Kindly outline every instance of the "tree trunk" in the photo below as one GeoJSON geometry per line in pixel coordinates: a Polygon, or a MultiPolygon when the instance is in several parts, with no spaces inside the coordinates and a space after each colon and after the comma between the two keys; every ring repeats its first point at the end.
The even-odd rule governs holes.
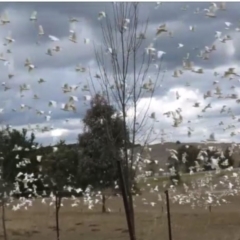
{"type": "Polygon", "coordinates": [[[57,240],[60,240],[60,235],[59,220],[59,213],[61,205],[61,197],[57,195],[55,197],[55,208],[56,206],[55,212],[56,228],[56,232],[57,240]]]}
{"type": "Polygon", "coordinates": [[[136,238],[135,231],[135,221],[134,217],[135,213],[134,215],[133,200],[131,191],[130,189],[129,199],[129,203],[130,213],[132,224],[132,229],[134,237],[136,238]]]}
{"type": "MultiPolygon", "coordinates": [[[[131,223],[132,233],[132,238],[135,240],[136,238],[135,232],[135,228],[134,211],[133,206],[132,191],[133,183],[132,178],[133,180],[132,172],[129,171],[129,165],[127,164],[127,160],[126,161],[126,166],[124,170],[127,171],[123,173],[125,178],[126,184],[126,191],[128,203],[129,215],[131,223]]],[[[126,158],[127,159],[127,156],[126,158]]]]}
{"type": "Polygon", "coordinates": [[[7,240],[8,239],[7,234],[6,226],[5,215],[5,201],[3,197],[2,199],[2,204],[1,202],[2,212],[2,224],[4,236],[4,240],[7,240]]]}
{"type": "Polygon", "coordinates": [[[129,214],[131,222],[132,232],[132,236],[134,240],[136,239],[135,230],[135,224],[134,213],[133,202],[132,193],[133,183],[132,178],[133,180],[132,172],[129,171],[129,166],[127,166],[125,178],[126,178],[126,190],[128,202],[129,208],[129,214]]]}
{"type": "Polygon", "coordinates": [[[106,213],[106,199],[105,194],[102,194],[102,213],[106,213]]]}
{"type": "Polygon", "coordinates": [[[132,219],[133,219],[131,215],[131,211],[129,197],[129,185],[127,184],[125,184],[125,178],[127,178],[128,177],[124,177],[120,160],[117,160],[119,175],[120,180],[120,184],[122,195],[124,206],[126,218],[128,226],[129,233],[130,239],[131,240],[136,240],[135,231],[133,228],[132,223],[133,223],[132,219]]]}

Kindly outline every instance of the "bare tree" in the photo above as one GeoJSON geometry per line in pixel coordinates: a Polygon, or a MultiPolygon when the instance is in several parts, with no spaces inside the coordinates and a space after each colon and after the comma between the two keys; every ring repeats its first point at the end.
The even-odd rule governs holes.
{"type": "MultiPolygon", "coordinates": [[[[157,58],[158,53],[152,43],[148,48],[145,42],[148,24],[148,19],[142,24],[139,18],[140,3],[113,3],[111,13],[101,20],[101,29],[103,37],[103,46],[97,48],[95,45],[95,52],[96,60],[99,72],[93,77],[90,72],[91,84],[96,93],[96,85],[93,78],[97,79],[100,85],[102,93],[112,106],[113,104],[123,119],[125,140],[123,148],[123,161],[121,162],[126,186],[126,192],[128,201],[132,228],[132,236],[130,236],[132,240],[136,239],[135,232],[135,228],[133,202],[132,198],[135,174],[131,169],[136,169],[136,162],[134,156],[135,148],[135,144],[140,142],[145,145],[149,142],[155,122],[155,113],[151,113],[151,120],[149,117],[149,109],[153,95],[159,84],[161,68],[160,59],[157,58]],[[139,102],[144,98],[148,100],[144,107],[139,108],[139,102]],[[128,131],[130,131],[131,137],[130,144],[127,140],[128,131]],[[148,77],[151,72],[154,72],[154,76],[148,77]]],[[[108,127],[109,142],[114,148],[114,139],[108,127]]]]}

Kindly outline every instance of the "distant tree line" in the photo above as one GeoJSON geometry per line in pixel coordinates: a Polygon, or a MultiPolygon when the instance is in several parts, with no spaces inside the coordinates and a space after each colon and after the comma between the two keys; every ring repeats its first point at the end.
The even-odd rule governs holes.
{"type": "Polygon", "coordinates": [[[194,145],[190,145],[182,144],[178,141],[177,143],[179,146],[173,155],[169,156],[168,161],[168,166],[169,170],[175,169],[175,175],[170,179],[175,179],[180,180],[180,173],[193,173],[201,171],[210,171],[218,169],[225,169],[234,166],[234,159],[232,154],[233,152],[231,147],[228,147],[224,150],[219,148],[215,146],[209,146],[201,147],[194,145]]]}

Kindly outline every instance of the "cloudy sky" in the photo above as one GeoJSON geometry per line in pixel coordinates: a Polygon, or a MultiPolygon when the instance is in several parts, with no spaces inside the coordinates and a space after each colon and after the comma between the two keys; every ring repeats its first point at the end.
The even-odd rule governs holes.
{"type": "MultiPolygon", "coordinates": [[[[98,73],[94,52],[93,42],[100,47],[102,40],[102,35],[98,18],[99,12],[104,11],[108,17],[112,14],[112,3],[101,3],[0,3],[0,15],[7,13],[11,23],[0,26],[0,51],[10,64],[0,61],[0,75],[2,84],[0,90],[0,109],[4,109],[0,115],[2,123],[11,125],[19,129],[28,125],[53,126],[58,131],[51,132],[37,133],[38,140],[45,144],[54,143],[58,138],[58,134],[62,131],[62,137],[69,142],[75,142],[77,134],[81,132],[83,126],[81,122],[87,108],[81,89],[88,81],[89,74],[76,72],[75,68],[78,63],[91,70],[92,75],[98,73]],[[78,96],[77,113],[67,112],[60,109],[62,104],[68,101],[70,94],[63,94],[62,87],[66,83],[80,86],[72,95],[78,96]],[[74,17],[79,20],[74,27],[78,41],[74,43],[68,40],[70,27],[69,18],[74,17]],[[36,67],[30,74],[24,65],[26,58],[29,58],[36,67]],[[60,52],[53,52],[53,56],[46,55],[47,49],[55,47],[57,44],[62,48],[60,52]],[[24,83],[30,85],[30,90],[20,93],[19,88],[24,83]],[[37,11],[37,22],[31,22],[29,19],[33,11],[37,11]],[[38,25],[43,25],[44,36],[38,36],[38,25]],[[6,39],[10,35],[15,41],[11,44],[5,46],[6,39]],[[58,105],[54,108],[47,107],[50,100],[56,101],[58,105]],[[52,113],[50,122],[46,122],[45,116],[50,109],[52,113]],[[30,105],[32,109],[20,110],[21,104],[30,105]],[[56,42],[51,41],[49,34],[56,37],[60,40],[56,42]],[[37,115],[35,110],[44,111],[44,115],[37,115]],[[91,39],[88,44],[83,43],[85,38],[91,39]],[[45,83],[37,83],[40,78],[45,79],[45,83]],[[14,77],[9,80],[8,73],[13,73],[14,77]],[[34,99],[34,93],[38,95],[39,99],[34,99]],[[8,48],[12,53],[7,53],[8,48]],[[5,92],[5,87],[10,88],[5,92]]],[[[207,138],[213,131],[217,140],[222,141],[234,141],[238,142],[240,129],[239,123],[240,115],[239,106],[235,99],[218,99],[214,93],[216,86],[220,87],[224,97],[230,94],[240,94],[240,77],[233,76],[233,79],[222,78],[223,74],[231,67],[235,67],[235,72],[240,74],[239,62],[240,58],[240,32],[239,3],[227,3],[225,11],[218,9],[215,18],[206,18],[204,9],[210,8],[210,3],[193,3],[164,3],[156,7],[156,3],[141,3],[139,17],[141,22],[149,18],[148,30],[146,34],[145,47],[154,42],[155,49],[166,53],[161,60],[165,71],[160,74],[163,78],[160,88],[156,90],[150,106],[149,113],[155,112],[157,120],[155,124],[155,130],[159,139],[162,128],[166,133],[168,141],[200,141],[207,138]],[[190,60],[194,62],[195,69],[202,68],[205,73],[199,74],[187,70],[178,78],[171,77],[175,70],[182,69],[182,60],[189,52],[190,60]],[[183,122],[178,128],[174,128],[172,119],[166,117],[163,113],[176,110],[178,108],[182,109],[183,122]],[[154,41],[154,36],[159,25],[166,23],[167,30],[173,32],[173,38],[166,32],[154,41]],[[206,50],[206,46],[211,47],[214,43],[217,50],[210,52],[209,59],[205,60],[198,56],[201,50],[206,50]],[[210,89],[213,93],[213,97],[204,99],[203,95],[210,89]],[[232,39],[223,43],[220,39],[229,34],[232,39]],[[201,110],[209,103],[213,106],[205,112],[201,110]],[[188,126],[193,129],[192,136],[188,137],[188,126]],[[221,38],[216,38],[216,31],[222,32],[221,38]],[[201,103],[199,109],[192,106],[197,102],[201,103]],[[226,112],[220,113],[223,105],[226,105],[226,112]],[[231,129],[222,130],[230,125],[234,125],[231,129]],[[190,31],[189,26],[194,26],[195,31],[190,31]],[[228,107],[232,109],[232,114],[228,112],[228,107]],[[178,100],[176,97],[176,91],[180,96],[178,100]],[[219,76],[214,76],[214,72],[218,72],[219,76]],[[179,49],[179,43],[184,45],[179,49]],[[219,127],[221,121],[225,124],[219,127]],[[232,132],[237,134],[231,137],[232,132]],[[201,114],[202,118],[196,116],[201,114]],[[190,86],[186,86],[187,81],[190,86]]],[[[150,100],[146,96],[139,101],[139,110],[150,100]]],[[[151,67],[148,74],[150,77],[155,75],[156,69],[151,67]]],[[[102,19],[103,24],[106,19],[102,19]]]]}

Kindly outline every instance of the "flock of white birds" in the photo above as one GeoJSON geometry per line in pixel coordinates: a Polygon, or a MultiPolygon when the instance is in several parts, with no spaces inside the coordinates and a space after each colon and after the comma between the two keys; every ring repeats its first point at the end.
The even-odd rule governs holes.
{"type": "MultiPolygon", "coordinates": [[[[200,178],[193,179],[189,184],[184,184],[184,190],[179,191],[177,187],[173,185],[170,188],[171,200],[180,204],[189,204],[193,207],[200,206],[219,205],[227,203],[226,196],[239,194],[240,186],[240,180],[238,172],[229,167],[217,184],[215,181],[214,173],[207,173],[200,178]]],[[[68,96],[68,101],[62,104],[49,98],[48,109],[36,109],[37,101],[26,104],[20,104],[11,110],[15,112],[34,109],[39,116],[43,116],[47,122],[51,122],[52,109],[60,108],[61,110],[69,112],[77,112],[76,103],[80,101],[88,102],[91,100],[90,87],[86,85],[80,87],[80,84],[72,85],[67,83],[62,86],[62,93],[68,96]],[[79,96],[84,96],[81,100],[79,96]],[[82,90],[81,94],[77,91],[82,90]]],[[[227,69],[222,73],[213,70],[212,79],[206,79],[206,81],[212,81],[213,88],[204,93],[203,99],[232,99],[239,104],[240,100],[235,91],[235,85],[240,81],[240,75],[233,66],[227,69]],[[233,93],[225,94],[221,86],[221,81],[229,80],[233,93]]],[[[11,89],[11,82],[18,77],[15,73],[14,64],[14,53],[10,47],[16,42],[9,31],[9,35],[5,37],[5,43],[6,51],[0,54],[0,59],[6,67],[9,81],[2,82],[3,91],[7,91],[11,89]]],[[[74,191],[79,193],[83,189],[75,189],[70,186],[65,186],[66,190],[73,193],[71,207],[78,207],[82,202],[87,205],[89,209],[94,209],[95,204],[101,204],[101,192],[93,192],[90,185],[83,194],[85,198],[81,199],[74,197],[74,191]]],[[[155,44],[162,36],[167,35],[171,38],[175,38],[174,32],[169,29],[167,23],[162,23],[156,30],[154,39],[145,50],[147,54],[160,60],[168,53],[155,48],[155,44]]],[[[23,208],[27,209],[32,206],[35,200],[41,197],[42,203],[54,206],[53,202],[55,198],[52,192],[49,199],[44,192],[40,197],[37,193],[36,186],[31,190],[36,199],[20,198],[19,203],[15,204],[16,202],[10,197],[8,204],[15,211],[23,208]]],[[[186,53],[180,66],[171,73],[171,78],[176,80],[186,73],[200,74],[204,74],[205,70],[201,67],[195,66],[191,59],[190,53],[186,53]]],[[[240,133],[237,130],[237,124],[240,120],[231,107],[224,103],[220,110],[221,115],[226,113],[228,117],[226,122],[220,121],[218,126],[223,128],[223,131],[231,130],[230,137],[240,133]]],[[[172,120],[174,129],[185,123],[184,113],[186,109],[178,108],[169,109],[160,116],[155,112],[151,112],[150,118],[156,121],[166,117],[172,120]]],[[[146,183],[145,190],[156,196],[156,202],[148,202],[148,200],[138,195],[133,198],[142,198],[143,204],[153,207],[165,201],[156,178],[156,184],[149,184],[147,176],[145,179],[146,183]]],[[[195,9],[194,14],[204,15],[208,18],[217,18],[221,11],[227,11],[227,5],[224,3],[211,3],[207,9],[195,9]]],[[[76,45],[79,41],[84,41],[85,44],[91,44],[91,39],[87,38],[81,39],[75,31],[76,24],[80,24],[78,18],[70,17],[69,41],[76,45]]],[[[52,48],[48,48],[45,53],[50,57],[57,54],[62,51],[68,51],[61,46],[61,39],[53,35],[48,35],[49,40],[53,42],[52,48]]],[[[29,174],[20,172],[16,177],[15,190],[10,192],[10,196],[14,193],[19,191],[19,181],[24,181],[27,189],[27,184],[39,178],[33,174],[29,174]],[[19,177],[24,175],[23,180],[19,177]]],[[[215,43],[204,47],[204,49],[200,50],[197,56],[200,60],[207,60],[211,59],[211,55],[218,50],[215,43]]],[[[29,17],[29,21],[33,22],[37,26],[38,36],[37,44],[41,46],[41,37],[46,34],[42,25],[38,25],[38,15],[35,10],[29,17]]],[[[213,108],[211,102],[203,106],[202,105],[203,100],[195,101],[192,106],[194,109],[199,108],[199,113],[196,117],[199,119],[203,118],[208,109],[213,108]]],[[[216,41],[222,43],[221,48],[224,48],[224,44],[233,39],[228,33],[224,34],[220,31],[215,31],[215,37],[216,41]]],[[[53,130],[55,128],[49,124],[44,126],[38,124],[35,126],[29,125],[29,130],[45,132],[53,130]]],[[[37,67],[29,57],[26,57],[23,64],[29,74],[35,71],[37,67]]],[[[225,22],[225,30],[232,32],[240,32],[240,23],[225,22]]],[[[31,82],[19,84],[20,99],[24,99],[25,92],[31,90],[31,82]]],[[[5,11],[1,16],[0,21],[3,28],[11,25],[11,17],[5,11]]],[[[154,91],[154,84],[150,78],[143,84],[142,88],[149,92],[154,91]]],[[[90,71],[83,65],[76,63],[75,72],[84,73],[90,71]]],[[[103,21],[107,16],[105,12],[101,10],[95,20],[103,21]]],[[[146,164],[152,162],[148,159],[143,159],[139,155],[135,163],[142,162],[146,164]]],[[[127,31],[131,19],[124,19],[123,24],[124,29],[127,31]]],[[[42,85],[46,84],[46,92],[48,87],[46,80],[39,76],[38,84],[42,85]]],[[[187,133],[190,138],[195,128],[191,125],[187,127],[187,133]]],[[[25,159],[16,167],[20,167],[29,164],[30,159],[25,159]]],[[[154,8],[157,11],[165,5],[159,1],[154,8]]],[[[178,161],[175,150],[171,149],[169,154],[178,161]]],[[[190,25],[188,31],[193,32],[197,31],[197,26],[190,25]]],[[[176,101],[187,96],[181,96],[177,90],[175,94],[176,101]]],[[[42,97],[35,91],[32,99],[37,100],[42,97]]],[[[184,84],[186,88],[193,87],[191,81],[188,81],[184,84]]],[[[162,131],[162,143],[164,145],[166,133],[162,131]]],[[[100,82],[101,76],[97,72],[94,77],[100,82]]],[[[147,39],[144,33],[140,33],[138,37],[143,39],[147,39]]],[[[184,5],[181,10],[188,11],[190,6],[184,5]]],[[[176,49],[185,47],[184,43],[179,43],[176,49]]],[[[4,107],[0,109],[1,116],[4,116],[5,110],[4,107]]],[[[106,52],[110,54],[114,51],[109,47],[106,52]]],[[[234,143],[232,148],[239,148],[238,144],[234,143]]],[[[216,163],[216,173],[221,172],[216,163]]],[[[213,133],[209,140],[215,141],[213,133]]],[[[36,160],[41,161],[42,156],[38,156],[36,160]]],[[[17,146],[13,151],[23,147],[17,146]]],[[[204,156],[204,151],[202,151],[200,158],[204,156]]],[[[53,151],[57,151],[57,147],[53,147],[53,151]]],[[[167,184],[163,182],[163,188],[167,184]]],[[[159,169],[160,173],[165,170],[159,169]]],[[[186,122],[191,124],[191,120],[186,122]]],[[[66,122],[71,121],[67,118],[66,122]]],[[[147,171],[144,176],[148,175],[147,171]]]]}

